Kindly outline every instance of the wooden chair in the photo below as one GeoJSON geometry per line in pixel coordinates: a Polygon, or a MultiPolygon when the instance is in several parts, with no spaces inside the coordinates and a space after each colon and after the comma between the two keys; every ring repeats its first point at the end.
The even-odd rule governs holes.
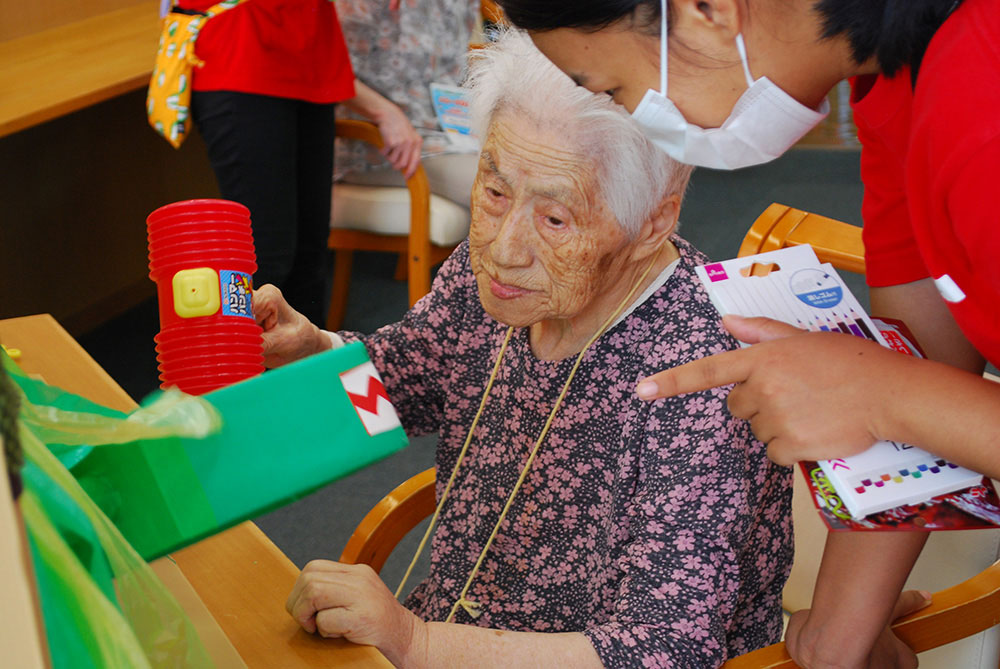
{"type": "Polygon", "coordinates": [[[499,25],[505,23],[502,9],[492,0],[481,0],[481,12],[484,20],[490,23],[499,25]]]}
{"type": "MultiPolygon", "coordinates": [[[[934,593],[932,605],[899,621],[893,626],[896,634],[917,652],[921,653],[973,635],[1000,623],[1000,562],[997,562],[972,578],[952,587],[934,593]]],[[[432,467],[418,474],[398,486],[378,503],[357,526],[339,558],[342,563],[367,564],[378,572],[400,540],[433,512],[435,504],[435,473],[432,467]]],[[[727,669],[792,669],[798,666],[790,659],[782,642],[730,660],[723,666],[727,669]]],[[[809,513],[817,516],[810,502],[809,513]]]]}
{"type": "MultiPolygon", "coordinates": [[[[988,566],[969,569],[964,573],[978,573],[969,580],[935,591],[931,605],[896,622],[893,627],[897,635],[917,652],[922,653],[977,634],[1000,624],[1000,562],[986,562],[988,566]]],[[[738,255],[743,256],[796,244],[813,243],[818,255],[841,269],[864,268],[864,254],[859,227],[773,203],[756,221],[744,239],[738,255]]],[[[435,505],[435,471],[429,468],[395,488],[368,513],[355,530],[340,557],[341,562],[369,564],[378,572],[395,546],[405,535],[433,512],[435,505]]],[[[826,532],[796,472],[795,500],[796,562],[784,593],[786,609],[795,610],[808,606],[826,532]]],[[[781,642],[730,660],[723,666],[727,669],[790,669],[797,666],[790,658],[781,642]]],[[[948,532],[935,533],[946,562],[955,563],[971,542],[981,540],[977,548],[980,553],[990,551],[990,536],[996,545],[995,531],[963,532],[960,537],[948,532]]],[[[939,667],[998,666],[994,654],[992,664],[975,664],[944,660],[939,667]]],[[[918,578],[926,578],[928,570],[941,571],[940,561],[933,560],[918,578]]],[[[919,568],[936,537],[932,536],[918,564],[919,568]]],[[[911,577],[910,587],[925,587],[911,577]]]]}
{"type": "Polygon", "coordinates": [[[430,468],[413,476],[395,488],[374,506],[358,525],[343,550],[339,560],[351,564],[366,564],[372,567],[376,572],[380,572],[390,554],[398,543],[410,531],[433,513],[436,505],[435,492],[435,468],[430,468]]]}
{"type": "Polygon", "coordinates": [[[738,253],[740,257],[807,243],[811,244],[821,262],[829,262],[839,269],[862,274],[865,270],[864,257],[864,248],[861,238],[861,228],[840,221],[799,210],[774,202],[759,216],[745,236],[738,253]]]}
{"type": "MultiPolygon", "coordinates": [[[[443,261],[467,234],[469,218],[467,210],[444,198],[431,194],[424,167],[420,164],[413,176],[408,179],[406,188],[367,186],[337,183],[333,189],[330,232],[327,245],[334,251],[333,287],[326,329],[339,330],[346,307],[354,250],[386,251],[400,254],[400,265],[403,271],[397,271],[397,278],[407,277],[410,306],[430,291],[432,266],[443,261]]],[[[336,136],[363,141],[381,148],[383,140],[376,126],[368,121],[336,120],[336,136]]]]}
{"type": "MultiPolygon", "coordinates": [[[[409,302],[411,306],[430,290],[430,268],[443,261],[467,234],[469,221],[464,209],[446,199],[430,193],[426,175],[421,165],[407,183],[410,207],[410,220],[408,235],[393,218],[399,218],[379,210],[398,206],[403,196],[401,188],[337,184],[333,193],[329,247],[335,252],[333,286],[326,329],[334,331],[340,328],[346,306],[354,250],[390,251],[401,254],[396,273],[396,279],[407,278],[409,283],[409,302]]],[[[336,136],[364,141],[381,148],[383,144],[376,125],[363,121],[337,120],[336,136]]],[[[499,25],[505,22],[502,11],[493,0],[482,0],[480,11],[483,22],[499,25]]],[[[468,47],[475,49],[485,46],[486,36],[481,32],[468,47]]]]}

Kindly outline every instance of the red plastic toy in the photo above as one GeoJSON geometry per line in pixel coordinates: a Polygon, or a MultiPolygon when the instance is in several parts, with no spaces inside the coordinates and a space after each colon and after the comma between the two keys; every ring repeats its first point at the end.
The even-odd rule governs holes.
{"type": "Polygon", "coordinates": [[[150,277],[157,285],[161,329],[155,339],[162,388],[174,386],[189,394],[202,394],[262,372],[261,329],[255,321],[252,308],[252,277],[257,268],[249,210],[239,203],[214,199],[199,199],[168,204],[152,212],[147,218],[150,277]]]}

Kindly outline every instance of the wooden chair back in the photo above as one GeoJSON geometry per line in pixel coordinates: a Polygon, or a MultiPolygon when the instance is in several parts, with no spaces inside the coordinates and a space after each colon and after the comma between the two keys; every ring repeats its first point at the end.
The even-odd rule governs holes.
{"type": "Polygon", "coordinates": [[[435,506],[435,468],[430,468],[412,477],[398,486],[381,500],[362,520],[352,534],[339,559],[342,562],[352,564],[368,564],[377,572],[381,571],[386,560],[400,540],[410,531],[433,513],[435,506]]]}
{"type": "MultiPolygon", "coordinates": [[[[1000,560],[975,576],[957,585],[934,593],[931,605],[894,623],[893,628],[896,635],[916,652],[920,653],[978,633],[1000,623],[1000,560]]],[[[378,503],[357,526],[340,557],[340,561],[351,564],[368,564],[378,572],[400,540],[415,527],[432,514],[435,506],[435,470],[431,468],[419,473],[398,486],[378,503]]],[[[798,665],[793,662],[787,652],[783,641],[729,660],[723,665],[724,669],[795,669],[798,665]]]]}
{"type": "MultiPolygon", "coordinates": [[[[332,331],[339,329],[346,306],[352,263],[352,254],[355,250],[395,252],[406,258],[409,302],[411,306],[430,291],[432,266],[446,258],[452,249],[433,246],[430,240],[430,210],[431,190],[423,165],[419,165],[407,182],[410,199],[410,223],[408,236],[391,236],[347,228],[331,228],[327,245],[335,253],[333,285],[327,328],[332,331]]],[[[353,120],[336,120],[336,136],[366,142],[378,148],[383,148],[383,140],[377,126],[367,121],[353,120]]]]}
{"type": "Polygon", "coordinates": [[[745,236],[738,253],[740,257],[807,243],[812,245],[821,262],[829,262],[839,269],[863,274],[865,270],[864,248],[861,236],[861,228],[830,218],[807,212],[774,202],[759,216],[745,236]]]}

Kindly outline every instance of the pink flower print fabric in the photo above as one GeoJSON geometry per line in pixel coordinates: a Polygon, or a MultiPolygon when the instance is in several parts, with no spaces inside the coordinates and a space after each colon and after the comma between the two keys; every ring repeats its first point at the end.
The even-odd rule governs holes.
{"type": "MultiPolygon", "coordinates": [[[[729,416],[725,402],[728,387],[645,403],[633,391],[638,380],[656,371],[735,347],[693,271],[705,258],[685,241],[675,237],[682,258],[669,280],[589,349],[534,464],[467,596],[481,605],[482,615],[475,619],[459,608],[456,622],[517,631],[584,633],[607,667],[715,667],[732,657],[777,641],[781,633],[781,591],[792,562],[791,470],[773,465],[745,422],[729,416]]],[[[439,497],[469,429],[507,328],[482,311],[465,243],[442,265],[431,291],[403,319],[368,336],[345,335],[365,343],[409,434],[441,433],[436,459],[439,497]]],[[[464,585],[575,360],[539,361],[531,351],[527,329],[518,329],[513,337],[432,541],[430,575],[411,592],[405,604],[425,620],[444,620],[464,585]]]]}

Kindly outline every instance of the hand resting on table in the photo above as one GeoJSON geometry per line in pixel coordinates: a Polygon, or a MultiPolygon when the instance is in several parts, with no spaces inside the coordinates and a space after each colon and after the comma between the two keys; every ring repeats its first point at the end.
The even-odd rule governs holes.
{"type": "Polygon", "coordinates": [[[305,566],[286,602],[286,610],[305,631],[330,638],[342,637],[354,643],[374,646],[396,665],[406,664],[406,654],[415,647],[415,637],[424,631],[424,623],[396,600],[375,572],[368,565],[351,565],[325,560],[313,560],[305,566]]]}

